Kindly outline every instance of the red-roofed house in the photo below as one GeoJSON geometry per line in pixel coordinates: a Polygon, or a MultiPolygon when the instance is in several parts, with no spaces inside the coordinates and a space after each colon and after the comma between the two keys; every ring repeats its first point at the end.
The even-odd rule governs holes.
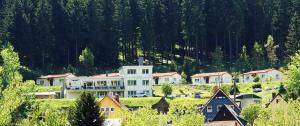
{"type": "Polygon", "coordinates": [[[268,81],[272,82],[277,81],[282,81],[283,77],[283,73],[275,69],[265,69],[266,70],[249,71],[251,72],[244,73],[241,75],[240,76],[240,82],[253,82],[255,77],[259,77],[261,82],[265,82],[268,81]]]}
{"type": "Polygon", "coordinates": [[[205,73],[195,74],[191,76],[192,82],[194,84],[207,84],[224,83],[231,83],[232,81],[232,76],[227,72],[216,72],[212,73],[205,73]]]}
{"type": "Polygon", "coordinates": [[[154,72],[153,77],[155,84],[171,83],[172,84],[179,84],[181,79],[181,75],[180,75],[176,72],[169,72],[165,73],[155,73],[154,72]]]}
{"type": "Polygon", "coordinates": [[[50,86],[62,86],[64,83],[65,85],[65,81],[67,77],[75,77],[75,75],[71,73],[66,73],[64,74],[57,74],[42,76],[37,79],[36,83],[37,85],[50,86]]]}

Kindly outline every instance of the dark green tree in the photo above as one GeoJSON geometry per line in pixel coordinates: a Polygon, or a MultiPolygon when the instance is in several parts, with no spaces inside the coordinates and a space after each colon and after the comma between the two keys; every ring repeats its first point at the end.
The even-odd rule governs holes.
{"type": "Polygon", "coordinates": [[[286,51],[285,51],[287,56],[289,57],[289,56],[293,55],[296,51],[300,49],[300,27],[299,25],[300,21],[299,17],[297,13],[295,13],[291,19],[289,26],[288,34],[286,38],[287,39],[285,45],[286,51]]]}
{"type": "Polygon", "coordinates": [[[246,46],[243,46],[238,60],[237,59],[237,63],[239,71],[244,72],[249,71],[251,67],[251,65],[249,61],[249,55],[247,54],[247,50],[246,46]]]}
{"type": "Polygon", "coordinates": [[[252,53],[251,57],[252,67],[254,69],[260,69],[264,68],[264,53],[263,49],[259,43],[257,42],[256,41],[254,45],[251,53],[252,53]]]}
{"type": "Polygon", "coordinates": [[[223,55],[224,55],[221,47],[218,46],[214,51],[214,52],[211,53],[211,58],[212,56],[211,62],[212,60],[211,66],[212,70],[210,71],[223,71],[224,69],[223,55]]]}

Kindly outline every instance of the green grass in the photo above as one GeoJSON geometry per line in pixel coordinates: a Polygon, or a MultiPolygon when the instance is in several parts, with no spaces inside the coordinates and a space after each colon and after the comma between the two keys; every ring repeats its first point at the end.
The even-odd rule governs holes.
{"type": "Polygon", "coordinates": [[[35,86],[35,92],[50,92],[61,91],[61,86],[35,86]]]}
{"type": "Polygon", "coordinates": [[[69,107],[73,105],[74,105],[75,99],[39,99],[35,100],[42,106],[40,107],[47,107],[58,108],[65,107],[69,107]]]}

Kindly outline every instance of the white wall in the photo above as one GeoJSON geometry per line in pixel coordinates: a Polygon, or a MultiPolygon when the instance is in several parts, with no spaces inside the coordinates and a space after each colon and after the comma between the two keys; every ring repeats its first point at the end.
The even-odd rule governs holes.
{"type": "Polygon", "coordinates": [[[241,102],[241,108],[243,108],[250,104],[257,103],[255,104],[259,104],[261,101],[261,99],[257,98],[246,98],[238,100],[241,102]]]}
{"type": "MultiPolygon", "coordinates": [[[[228,73],[225,74],[219,77],[217,76],[210,76],[209,79],[209,84],[220,83],[231,83],[232,81],[232,76],[228,73]]],[[[204,77],[200,77],[198,78],[192,78],[192,83],[195,84],[207,84],[205,79],[204,77]],[[195,80],[199,80],[198,82],[195,80]]]]}
{"type": "MultiPolygon", "coordinates": [[[[62,86],[65,82],[65,78],[53,78],[53,85],[51,86],[62,86]]],[[[36,84],[39,85],[46,86],[50,86],[50,79],[37,79],[36,84]],[[43,83],[43,85],[41,81],[45,81],[43,83]]]]}
{"type": "MultiPolygon", "coordinates": [[[[260,77],[260,81],[263,82],[272,81],[270,82],[282,81],[284,75],[283,74],[283,73],[277,70],[273,70],[265,73],[259,73],[255,76],[259,76],[260,77]]],[[[246,75],[241,75],[240,78],[240,82],[244,82],[246,83],[253,82],[255,77],[251,76],[253,75],[248,74],[246,75]]]]}
{"type": "MultiPolygon", "coordinates": [[[[173,84],[180,84],[181,76],[179,74],[175,74],[171,76],[167,76],[159,77],[158,82],[158,84],[170,83],[173,84]]],[[[155,80],[153,80],[154,82],[155,84],[155,80]]]]}

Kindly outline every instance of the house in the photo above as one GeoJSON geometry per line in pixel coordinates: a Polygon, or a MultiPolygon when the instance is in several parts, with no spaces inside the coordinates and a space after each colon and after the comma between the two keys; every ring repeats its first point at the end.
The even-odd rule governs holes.
{"type": "Polygon", "coordinates": [[[90,76],[70,77],[66,78],[66,82],[64,87],[65,89],[64,94],[65,98],[76,98],[80,96],[80,94],[83,90],[92,92],[94,93],[96,97],[103,97],[107,95],[117,95],[117,94],[121,97],[132,97],[140,93],[144,93],[148,96],[152,96],[152,89],[153,81],[152,70],[153,66],[147,66],[141,65],[139,66],[123,66],[119,68],[119,72],[117,73],[112,73],[100,74],[92,76],[90,76]]]}
{"type": "Polygon", "coordinates": [[[240,82],[241,82],[245,83],[254,82],[255,77],[259,77],[260,81],[263,82],[267,82],[267,81],[271,82],[282,81],[283,77],[283,73],[275,69],[265,69],[266,70],[249,71],[251,72],[244,73],[241,75],[240,76],[240,80],[239,78],[240,82]]]}
{"type": "Polygon", "coordinates": [[[240,107],[243,108],[250,104],[256,103],[257,104],[261,103],[262,98],[254,94],[241,94],[237,96],[236,97],[236,102],[240,103],[240,107]]]}
{"type": "Polygon", "coordinates": [[[71,77],[75,77],[75,75],[71,73],[64,73],[66,74],[62,74],[48,75],[39,77],[36,81],[37,86],[38,85],[45,86],[61,86],[65,84],[65,82],[66,78],[71,77]]]}
{"type": "Polygon", "coordinates": [[[288,104],[286,100],[278,93],[277,95],[274,93],[272,93],[272,100],[268,103],[266,105],[267,108],[271,106],[281,105],[284,104],[282,105],[287,105],[288,104]]]}
{"type": "Polygon", "coordinates": [[[167,114],[169,110],[169,104],[163,96],[156,104],[152,105],[153,106],[150,108],[155,109],[160,113],[167,114]]]}
{"type": "Polygon", "coordinates": [[[194,84],[208,84],[225,83],[231,83],[232,81],[232,76],[227,72],[216,72],[212,73],[205,73],[195,74],[191,76],[192,82],[194,84]]]}
{"type": "Polygon", "coordinates": [[[205,117],[205,122],[209,122],[209,121],[213,120],[213,119],[220,110],[223,105],[227,105],[231,107],[232,109],[233,110],[239,115],[241,111],[239,107],[229,96],[225,94],[225,92],[220,89],[218,89],[218,90],[210,99],[205,105],[201,107],[201,111],[205,117]]]}
{"type": "Polygon", "coordinates": [[[154,72],[153,77],[155,84],[161,84],[166,83],[175,84],[179,84],[181,79],[181,75],[176,72],[169,72],[165,73],[155,73],[154,72]]]}
{"type": "Polygon", "coordinates": [[[101,99],[103,100],[100,100],[99,105],[101,107],[100,110],[101,115],[108,119],[112,119],[117,118],[114,116],[118,116],[114,114],[117,112],[125,111],[129,111],[129,110],[125,105],[121,104],[119,100],[119,96],[117,94],[115,97],[107,95],[106,96],[101,99]]]}
{"type": "Polygon", "coordinates": [[[239,115],[233,110],[231,106],[225,105],[223,105],[220,109],[218,113],[216,115],[212,120],[212,121],[205,124],[205,126],[245,126],[247,125],[247,121],[239,117],[239,115]]]}

